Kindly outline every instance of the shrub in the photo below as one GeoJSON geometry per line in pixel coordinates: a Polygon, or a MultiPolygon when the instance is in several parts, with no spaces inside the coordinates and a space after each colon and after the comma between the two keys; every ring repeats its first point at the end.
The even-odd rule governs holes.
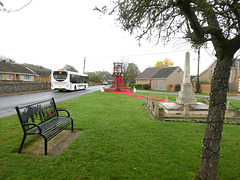
{"type": "Polygon", "coordinates": [[[148,89],[150,89],[149,84],[131,84],[131,89],[134,85],[136,89],[150,90],[148,89]]]}

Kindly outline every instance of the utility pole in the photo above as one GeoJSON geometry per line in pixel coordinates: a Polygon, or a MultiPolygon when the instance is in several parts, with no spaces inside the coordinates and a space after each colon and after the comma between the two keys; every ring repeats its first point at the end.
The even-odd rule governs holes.
{"type": "Polygon", "coordinates": [[[198,94],[199,92],[200,87],[199,78],[199,70],[200,56],[200,45],[198,48],[198,63],[197,76],[197,85],[196,86],[197,90],[196,88],[198,94]]]}
{"type": "Polygon", "coordinates": [[[84,57],[84,61],[83,70],[83,74],[85,74],[85,67],[86,57],[84,57]]]}

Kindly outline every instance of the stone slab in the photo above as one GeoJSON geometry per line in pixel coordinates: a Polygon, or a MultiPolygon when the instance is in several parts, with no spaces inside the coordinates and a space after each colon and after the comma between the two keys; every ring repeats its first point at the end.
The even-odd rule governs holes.
{"type": "MultiPolygon", "coordinates": [[[[159,103],[160,107],[162,107],[167,114],[184,114],[184,105],[171,102],[161,102],[159,103]]],[[[197,104],[189,105],[189,114],[199,114],[197,115],[204,114],[208,114],[208,110],[209,106],[203,103],[195,103],[197,104]]]]}
{"type": "MultiPolygon", "coordinates": [[[[72,133],[71,130],[63,130],[63,131],[48,142],[48,156],[56,156],[60,154],[64,149],[66,149],[69,144],[77,137],[83,132],[79,130],[74,130],[72,133]]],[[[25,143],[22,152],[22,154],[39,155],[44,155],[44,142],[43,138],[39,136],[39,139],[28,144],[25,143]]]]}

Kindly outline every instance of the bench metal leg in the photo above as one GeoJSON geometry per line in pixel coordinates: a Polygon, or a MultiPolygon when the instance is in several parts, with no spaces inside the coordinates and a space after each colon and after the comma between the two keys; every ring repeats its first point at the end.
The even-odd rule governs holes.
{"type": "Polygon", "coordinates": [[[71,132],[73,132],[73,119],[72,121],[72,125],[71,132]]]}
{"type": "Polygon", "coordinates": [[[24,134],[20,147],[18,151],[18,154],[20,154],[22,150],[24,142],[25,142],[26,136],[25,134],[24,134]]]}
{"type": "Polygon", "coordinates": [[[47,156],[47,141],[46,137],[43,136],[45,145],[45,156],[47,156]]]}

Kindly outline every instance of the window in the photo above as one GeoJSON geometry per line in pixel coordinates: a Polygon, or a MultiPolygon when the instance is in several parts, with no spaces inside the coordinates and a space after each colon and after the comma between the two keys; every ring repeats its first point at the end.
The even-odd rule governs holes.
{"type": "Polygon", "coordinates": [[[11,74],[7,74],[7,80],[11,80],[12,79],[11,74]]]}
{"type": "Polygon", "coordinates": [[[24,81],[32,81],[32,76],[30,75],[24,75],[24,81]]]}
{"type": "Polygon", "coordinates": [[[75,83],[87,83],[88,81],[88,77],[83,76],[79,75],[75,75],[71,74],[70,77],[70,82],[75,83]]]}
{"type": "Polygon", "coordinates": [[[67,75],[67,72],[61,71],[57,71],[53,72],[53,78],[57,81],[64,81],[67,77],[68,73],[67,75]]]}

